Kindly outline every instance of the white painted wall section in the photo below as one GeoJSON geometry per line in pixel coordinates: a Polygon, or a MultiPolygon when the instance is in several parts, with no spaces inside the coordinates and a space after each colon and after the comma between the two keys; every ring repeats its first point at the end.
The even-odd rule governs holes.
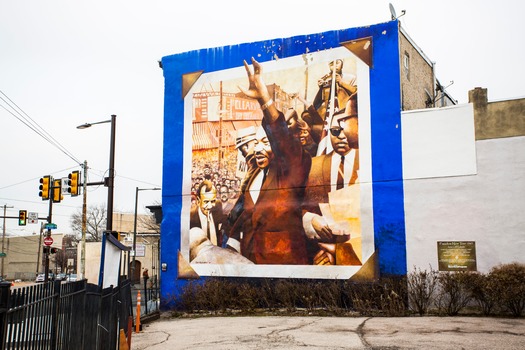
{"type": "Polygon", "coordinates": [[[403,169],[404,179],[412,179],[451,176],[476,174],[476,154],[473,104],[464,104],[457,106],[402,112],[402,133],[403,169]]]}
{"type": "MultiPolygon", "coordinates": [[[[432,178],[426,177],[406,179],[404,183],[407,250],[407,264],[409,272],[415,267],[428,270],[430,265],[433,269],[438,270],[437,249],[437,241],[476,241],[477,269],[481,272],[487,272],[494,266],[504,263],[525,262],[525,137],[512,137],[479,141],[475,142],[477,157],[477,174],[473,175],[432,178]]],[[[406,164],[406,168],[411,168],[412,164],[406,164]]],[[[470,138],[470,131],[464,137],[470,138]]],[[[461,142],[457,145],[465,145],[461,142]]]]}

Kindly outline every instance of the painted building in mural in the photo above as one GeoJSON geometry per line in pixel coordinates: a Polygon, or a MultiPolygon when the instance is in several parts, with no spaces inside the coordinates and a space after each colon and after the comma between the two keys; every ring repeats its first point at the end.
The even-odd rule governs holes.
{"type": "MultiPolygon", "coordinates": [[[[191,279],[209,276],[372,280],[384,274],[404,275],[413,266],[452,266],[486,267],[486,263],[476,263],[476,252],[483,251],[477,235],[447,234],[421,227],[422,221],[432,223],[437,220],[423,216],[426,191],[418,192],[421,185],[431,192],[436,182],[469,178],[478,174],[472,104],[458,106],[436,83],[432,64],[401,28],[398,20],[382,24],[190,52],[164,57],[162,63],[165,80],[165,102],[163,188],[163,216],[161,241],[162,295],[166,298],[191,279]],[[447,261],[460,250],[465,257],[462,263],[447,261]],[[410,254],[418,250],[432,253],[423,256],[410,254]],[[453,105],[439,110],[423,108],[453,105]]],[[[434,226],[450,231],[448,221],[440,218],[434,226]]],[[[438,195],[436,201],[448,201],[438,195]]]]}

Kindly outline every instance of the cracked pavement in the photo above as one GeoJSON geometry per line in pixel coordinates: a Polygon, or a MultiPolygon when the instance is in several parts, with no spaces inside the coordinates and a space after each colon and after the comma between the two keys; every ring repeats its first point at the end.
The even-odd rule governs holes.
{"type": "Polygon", "coordinates": [[[188,349],[350,349],[383,350],[407,349],[525,349],[525,318],[455,317],[400,317],[396,318],[380,317],[300,317],[278,316],[180,318],[168,318],[165,313],[159,320],[143,325],[143,331],[132,335],[132,350],[188,349]]]}

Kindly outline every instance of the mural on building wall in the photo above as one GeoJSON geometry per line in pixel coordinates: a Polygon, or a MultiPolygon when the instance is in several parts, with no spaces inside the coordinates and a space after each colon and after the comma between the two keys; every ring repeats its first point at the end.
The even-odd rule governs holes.
{"type": "Polygon", "coordinates": [[[357,273],[374,253],[373,219],[371,214],[361,215],[361,199],[371,202],[370,109],[368,66],[361,61],[346,47],[261,63],[254,59],[242,62],[235,68],[200,75],[186,95],[184,113],[186,122],[191,120],[191,127],[185,133],[185,145],[191,144],[192,156],[184,170],[183,186],[190,195],[184,197],[181,224],[181,253],[198,275],[222,276],[348,278],[357,273]]]}
{"type": "Polygon", "coordinates": [[[165,80],[163,180],[161,255],[162,279],[161,293],[166,300],[187,284],[189,279],[211,276],[371,280],[382,274],[402,275],[407,272],[403,184],[398,21],[376,25],[192,51],[163,57],[161,63],[165,80]],[[342,181],[338,180],[340,154],[344,154],[342,181]]]}

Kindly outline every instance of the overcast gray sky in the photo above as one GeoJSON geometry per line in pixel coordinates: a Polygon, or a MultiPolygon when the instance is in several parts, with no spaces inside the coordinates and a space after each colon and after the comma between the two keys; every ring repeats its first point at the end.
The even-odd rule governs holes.
{"type": "MultiPolygon", "coordinates": [[[[111,114],[117,114],[115,211],[134,213],[135,189],[162,186],[163,75],[157,61],[166,56],[192,50],[376,24],[390,20],[389,2],[393,4],[399,16],[406,9],[406,14],[400,18],[403,27],[431,60],[435,62],[438,79],[446,86],[455,81],[447,90],[460,103],[467,103],[468,90],[479,86],[488,88],[489,100],[525,97],[525,50],[523,45],[525,1],[460,1],[454,0],[426,1],[291,1],[275,0],[259,1],[123,1],[5,1],[0,4],[0,90],[79,161],[87,160],[90,167],[89,182],[101,181],[109,166],[110,124],[96,125],[84,131],[75,128],[82,123],[109,120],[111,114]]],[[[38,178],[48,174],[58,178],[80,168],[74,160],[43,139],[3,108],[0,109],[0,206],[8,205],[7,215],[17,216],[20,208],[46,217],[49,204],[38,197],[38,178]]],[[[59,233],[70,233],[69,216],[81,208],[82,200],[81,196],[74,198],[66,197],[63,202],[54,206],[53,215],[59,233]]],[[[161,200],[161,191],[141,191],[139,197],[139,213],[147,213],[145,206],[161,200]]],[[[105,205],[108,191],[103,187],[89,187],[88,205],[105,205]]],[[[6,220],[7,235],[38,232],[40,225],[17,226],[17,220],[6,220]]],[[[0,107],[8,105],[0,99],[0,107]]]]}

